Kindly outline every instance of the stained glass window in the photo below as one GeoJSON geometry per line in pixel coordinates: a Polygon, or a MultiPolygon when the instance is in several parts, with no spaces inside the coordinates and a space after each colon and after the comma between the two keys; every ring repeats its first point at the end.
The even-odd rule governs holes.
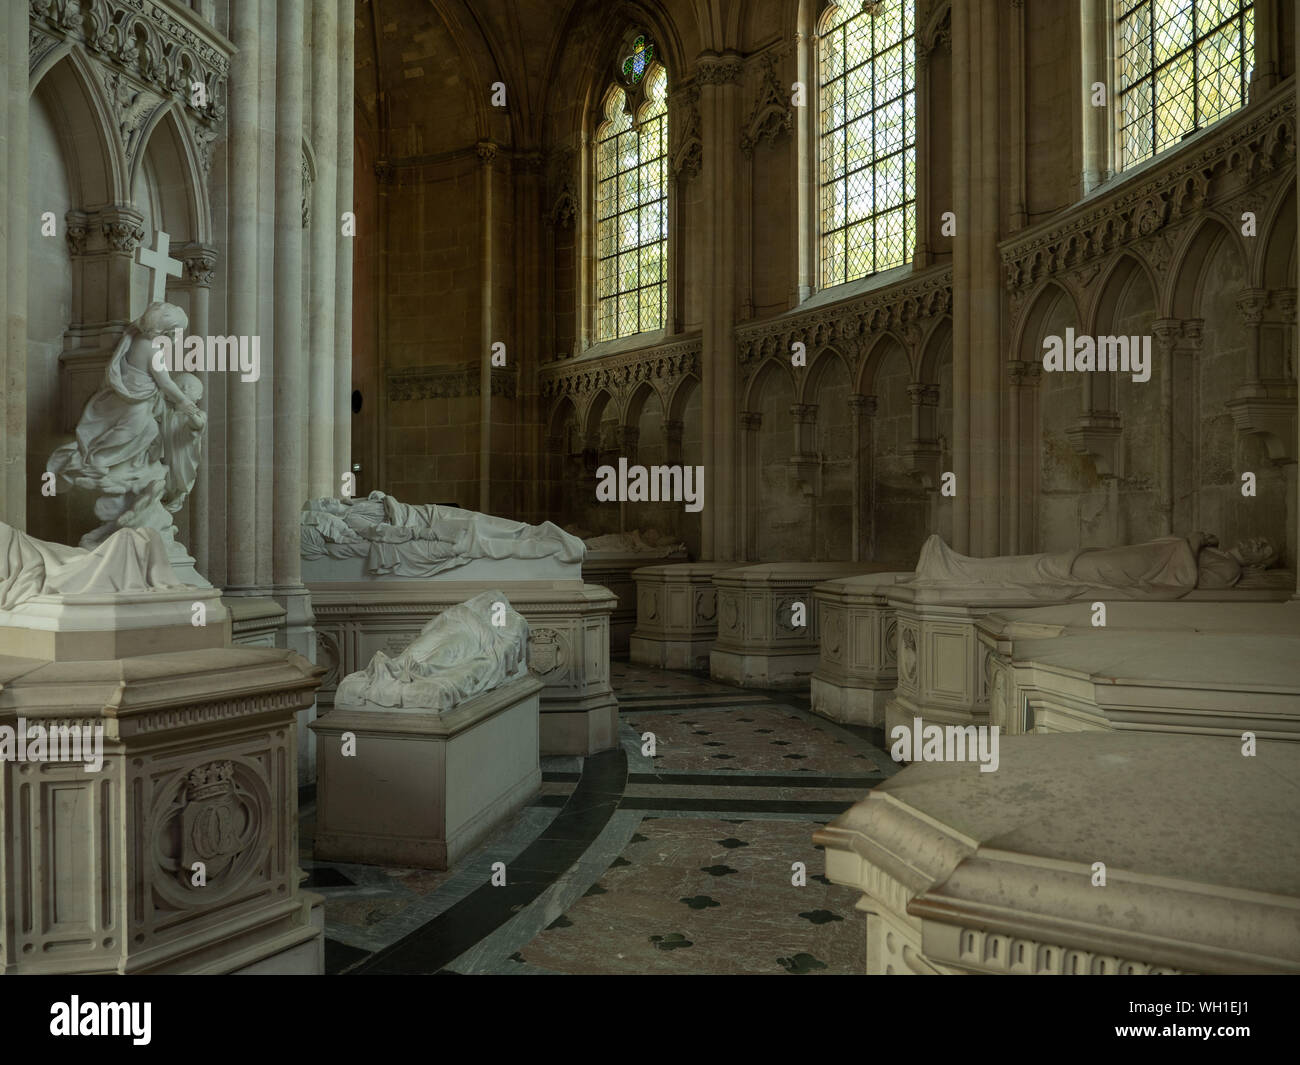
{"type": "Polygon", "coordinates": [[[598,340],[609,340],[663,327],[665,310],[667,245],[667,144],[666,111],[667,79],[664,69],[656,63],[647,71],[644,101],[635,121],[626,113],[623,89],[612,90],[606,102],[606,119],[597,130],[597,260],[598,340]]]}
{"type": "Polygon", "coordinates": [[[638,35],[633,43],[631,54],[624,59],[622,66],[622,73],[628,83],[634,85],[642,78],[647,67],[654,56],[654,48],[653,43],[648,41],[644,35],[638,35]]]}
{"type": "Polygon", "coordinates": [[[1245,104],[1254,57],[1254,4],[1243,0],[1116,0],[1119,95],[1119,138],[1120,170],[1149,158],[1245,104]]]}
{"type": "Polygon", "coordinates": [[[820,39],[821,220],[822,286],[836,285],[908,263],[914,254],[916,225],[916,138],[914,62],[914,13],[912,0],[881,0],[865,5],[856,0],[845,0],[834,9],[820,39]]]}

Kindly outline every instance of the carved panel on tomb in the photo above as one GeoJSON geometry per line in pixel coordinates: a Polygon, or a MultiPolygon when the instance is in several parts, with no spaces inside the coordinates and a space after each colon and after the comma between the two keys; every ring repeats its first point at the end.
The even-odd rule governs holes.
{"type": "Polygon", "coordinates": [[[716,590],[712,588],[699,590],[695,596],[695,622],[700,623],[706,623],[715,622],[717,615],[717,605],[716,590]]]}
{"type": "Polygon", "coordinates": [[[264,860],[271,841],[269,825],[272,809],[271,790],[264,769],[254,761],[232,757],[202,763],[170,774],[155,792],[147,833],[152,845],[151,880],[155,902],[168,909],[208,908],[213,902],[238,892],[264,860]]]}
{"type": "Polygon", "coordinates": [[[528,640],[528,664],[530,671],[539,676],[545,676],[566,665],[570,657],[566,640],[562,634],[553,628],[539,628],[531,631],[528,640]]]}

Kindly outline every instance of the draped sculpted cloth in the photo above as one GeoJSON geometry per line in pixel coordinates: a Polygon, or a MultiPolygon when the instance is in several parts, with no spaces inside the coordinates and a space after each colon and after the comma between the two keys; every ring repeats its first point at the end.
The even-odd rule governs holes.
{"type": "Polygon", "coordinates": [[[36,596],[53,594],[66,595],[179,589],[185,586],[169,564],[165,546],[156,529],[120,529],[91,550],[42,541],[0,522],[0,610],[12,610],[36,596]]]}
{"type": "Polygon", "coordinates": [[[1250,562],[1261,568],[1276,558],[1265,541],[1251,541],[1228,552],[1217,550],[1217,539],[1199,533],[1186,537],[1163,537],[1139,544],[1108,548],[1092,548],[1030,555],[975,558],[956,553],[937,535],[930,536],[923,546],[914,577],[915,582],[969,585],[997,585],[1020,590],[1033,597],[1064,599],[1117,590],[1139,599],[1177,599],[1197,588],[1229,588],[1237,583],[1250,562]]]}
{"type": "Polygon", "coordinates": [[[470,698],[526,674],[528,623],[499,591],[489,591],[452,607],[430,620],[407,648],[395,658],[390,658],[382,651],[376,652],[366,669],[344,677],[335,694],[336,707],[357,707],[369,703],[384,707],[430,709],[444,713],[470,698]]]}
{"type": "Polygon", "coordinates": [[[479,559],[529,559],[552,558],[564,563],[580,563],[586,555],[583,543],[549,521],[536,526],[440,504],[405,504],[378,490],[363,500],[348,501],[325,498],[309,501],[301,519],[301,553],[305,561],[325,557],[341,559],[365,554],[369,573],[425,578],[479,559]]]}

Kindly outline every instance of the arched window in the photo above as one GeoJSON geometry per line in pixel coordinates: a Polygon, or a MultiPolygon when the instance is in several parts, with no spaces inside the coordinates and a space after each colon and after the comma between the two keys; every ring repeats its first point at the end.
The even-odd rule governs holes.
{"type": "Polygon", "coordinates": [[[622,86],[612,89],[605,100],[604,120],[596,131],[597,340],[604,341],[662,328],[665,316],[668,218],[667,213],[667,74],[654,59],[653,43],[638,35],[620,67],[622,86]]]}
{"type": "Polygon", "coordinates": [[[1254,60],[1254,4],[1240,0],[1115,0],[1119,97],[1119,167],[1123,170],[1172,146],[1188,134],[1202,128],[1245,104],[1254,60]]]}
{"type": "Polygon", "coordinates": [[[914,58],[914,13],[912,0],[878,0],[866,4],[845,0],[832,10],[820,38],[821,209],[821,271],[823,287],[839,284],[908,263],[914,254],[916,226],[916,144],[914,58]]]}

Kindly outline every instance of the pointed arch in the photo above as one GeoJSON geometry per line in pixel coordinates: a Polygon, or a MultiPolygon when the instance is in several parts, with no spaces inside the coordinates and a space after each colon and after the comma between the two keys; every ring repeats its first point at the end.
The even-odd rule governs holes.
{"type": "Polygon", "coordinates": [[[819,350],[812,360],[807,373],[803,376],[802,389],[796,383],[796,402],[804,403],[813,402],[809,397],[815,397],[825,375],[834,364],[838,364],[844,371],[846,379],[851,381],[853,376],[853,367],[851,361],[836,347],[829,345],[819,350]]]}
{"type": "Polygon", "coordinates": [[[1231,229],[1216,215],[1208,214],[1195,228],[1174,256],[1169,270],[1169,285],[1164,304],[1168,316],[1185,320],[1199,318],[1206,274],[1221,246],[1226,242],[1241,269],[1241,277],[1246,277],[1245,256],[1239,242],[1233,238],[1231,229]]]}
{"type": "Polygon", "coordinates": [[[916,372],[916,379],[923,384],[939,384],[939,371],[945,360],[951,358],[952,340],[953,335],[951,318],[944,315],[932,328],[921,344],[921,353],[916,372]]]}
{"type": "Polygon", "coordinates": [[[39,76],[32,82],[32,94],[39,95],[56,120],[74,205],[82,209],[93,209],[107,204],[128,202],[130,185],[124,148],[110,132],[119,126],[95,69],[78,45],[60,48],[39,67],[39,76]]]}
{"type": "Polygon", "coordinates": [[[1051,279],[1041,285],[1027,303],[1027,309],[1019,318],[1010,350],[1021,360],[1028,362],[1039,362],[1042,356],[1043,327],[1064,300],[1076,324],[1081,325],[1082,319],[1078,305],[1073,296],[1064,286],[1051,279]]]}
{"type": "Polygon", "coordinates": [[[741,409],[748,411],[757,410],[772,375],[784,376],[787,380],[792,396],[798,393],[798,384],[794,377],[793,372],[785,360],[773,357],[764,360],[752,375],[745,390],[741,409]]]}
{"type": "Polygon", "coordinates": [[[876,378],[881,365],[895,353],[899,355],[907,368],[910,379],[915,379],[914,367],[906,344],[900,336],[887,330],[878,334],[871,343],[864,356],[856,387],[858,393],[864,395],[874,395],[876,378]]]}
{"type": "Polygon", "coordinates": [[[1252,281],[1255,286],[1273,290],[1296,287],[1297,281],[1297,201],[1295,182],[1286,182],[1280,196],[1271,207],[1267,217],[1263,249],[1252,271],[1252,281]]]}
{"type": "Polygon", "coordinates": [[[1095,294],[1081,327],[1084,332],[1094,334],[1109,334],[1115,331],[1117,315],[1135,284],[1144,279],[1150,294],[1152,315],[1157,313],[1159,298],[1159,288],[1146,262],[1137,256],[1127,251],[1120,254],[1111,264],[1094,290],[1095,294]]]}
{"type": "Polygon", "coordinates": [[[161,223],[175,244],[194,241],[208,243],[211,237],[211,215],[207,185],[190,128],[179,103],[174,101],[154,115],[142,133],[142,148],[137,154],[132,168],[131,179],[133,188],[147,162],[153,167],[158,184],[159,201],[156,205],[161,223]]]}

